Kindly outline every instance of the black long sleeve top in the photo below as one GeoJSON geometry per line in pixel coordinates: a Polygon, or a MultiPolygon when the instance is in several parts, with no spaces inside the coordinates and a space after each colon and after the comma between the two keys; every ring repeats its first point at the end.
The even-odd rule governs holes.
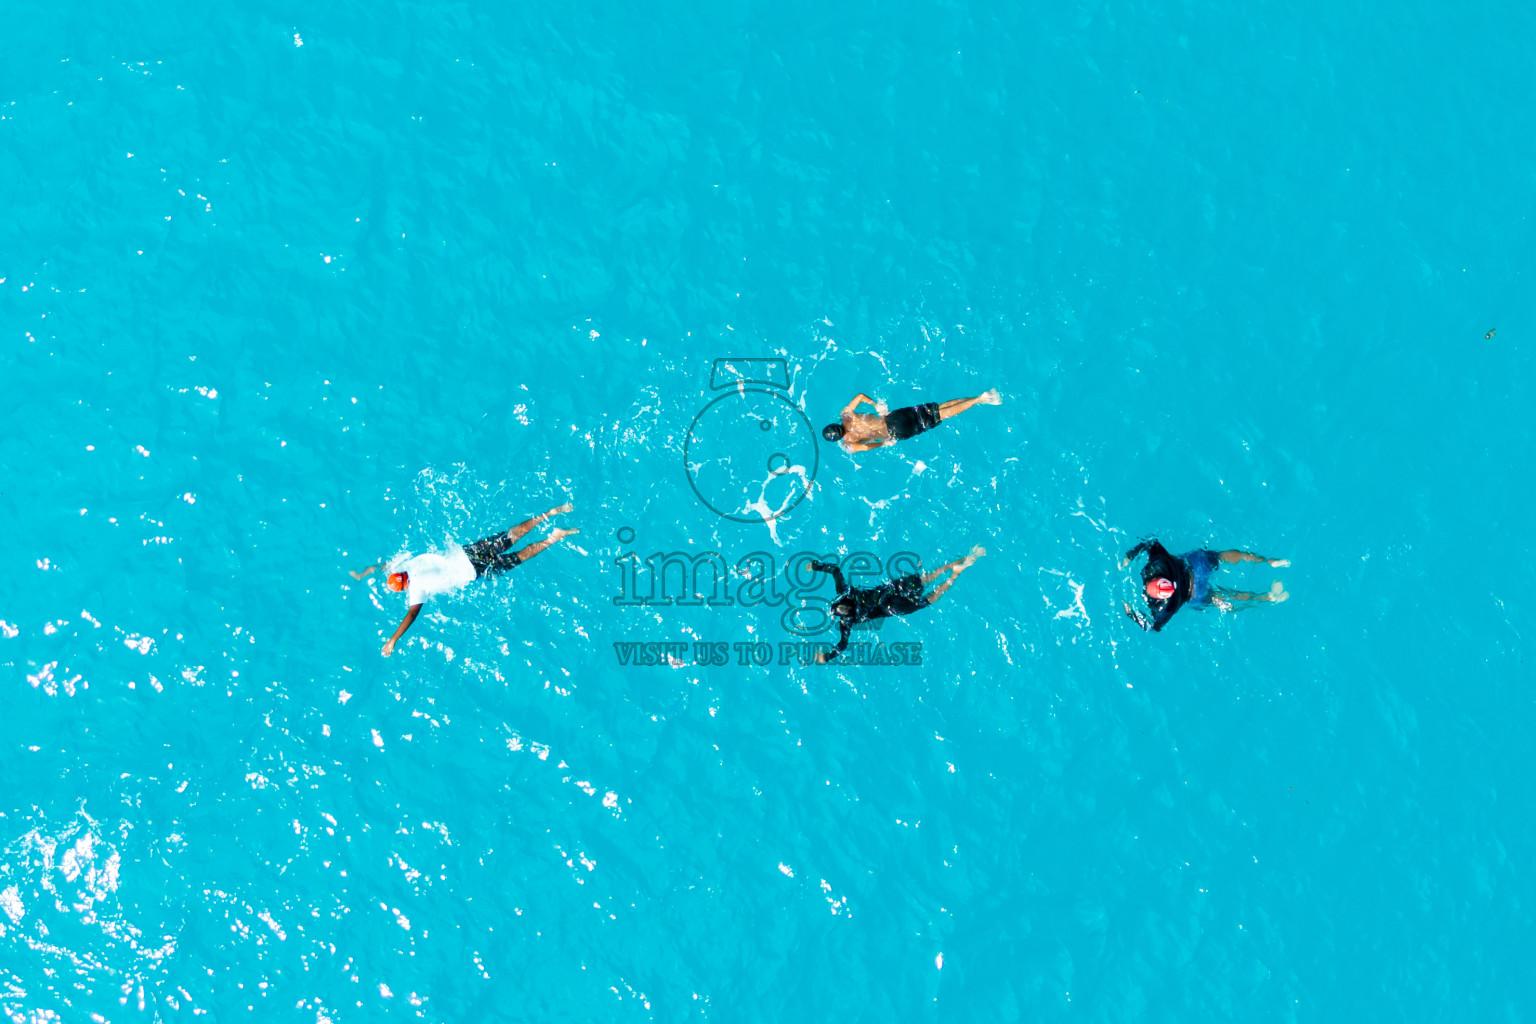
{"type": "Polygon", "coordinates": [[[853,606],[853,613],[847,616],[837,615],[841,634],[835,650],[840,653],[847,648],[852,627],[856,624],[893,615],[905,615],[927,606],[928,601],[920,596],[913,597],[912,576],[898,578],[870,588],[850,588],[836,564],[812,561],[813,570],[827,573],[832,576],[839,600],[849,600],[853,606]]]}
{"type": "Polygon", "coordinates": [[[1145,629],[1159,631],[1169,620],[1193,595],[1193,575],[1188,564],[1182,559],[1170,553],[1154,538],[1140,543],[1125,555],[1128,561],[1146,551],[1148,558],[1141,571],[1143,586],[1151,580],[1161,577],[1170,580],[1175,586],[1175,593],[1168,599],[1155,599],[1143,594],[1153,615],[1149,622],[1133,611],[1130,616],[1145,629]]]}

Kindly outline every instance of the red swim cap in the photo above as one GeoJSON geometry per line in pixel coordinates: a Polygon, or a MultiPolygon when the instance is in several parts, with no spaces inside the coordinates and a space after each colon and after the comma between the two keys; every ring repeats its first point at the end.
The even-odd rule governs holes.
{"type": "Polygon", "coordinates": [[[1167,600],[1175,594],[1177,588],[1173,582],[1163,577],[1157,577],[1147,582],[1145,589],[1148,596],[1158,600],[1167,600]]]}
{"type": "Polygon", "coordinates": [[[406,573],[402,572],[397,572],[389,575],[387,579],[387,585],[390,590],[398,592],[404,591],[407,587],[408,583],[408,577],[406,573]]]}

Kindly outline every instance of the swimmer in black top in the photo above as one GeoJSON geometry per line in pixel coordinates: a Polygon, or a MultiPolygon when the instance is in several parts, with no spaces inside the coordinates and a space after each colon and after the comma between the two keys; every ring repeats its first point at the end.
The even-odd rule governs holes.
{"type": "Polygon", "coordinates": [[[833,652],[818,652],[816,661],[825,665],[847,648],[852,625],[894,615],[906,615],[929,606],[938,601],[960,574],[987,552],[978,544],[965,558],[947,563],[926,574],[909,574],[871,588],[850,588],[836,564],[814,561],[805,563],[809,570],[830,573],[838,595],[831,608],[840,628],[840,640],[833,652]],[[923,588],[947,571],[951,576],[925,596],[923,588]]]}
{"type": "Polygon", "coordinates": [[[841,442],[849,453],[859,453],[907,439],[931,429],[943,421],[980,404],[999,405],[1002,400],[995,388],[977,396],[910,407],[890,411],[883,402],[878,402],[861,393],[845,406],[840,415],[840,422],[826,426],[821,433],[830,442],[841,442]],[[873,414],[854,412],[861,403],[868,403],[877,411],[873,414]]]}
{"type": "Polygon", "coordinates": [[[1289,566],[1289,560],[1274,559],[1236,550],[1221,551],[1197,550],[1178,556],[1172,555],[1155,538],[1139,544],[1126,554],[1119,567],[1125,569],[1144,550],[1149,558],[1141,571],[1145,596],[1152,615],[1150,622],[1122,601],[1126,613],[1144,629],[1159,631],[1184,604],[1190,603],[1198,607],[1213,604],[1224,611],[1232,611],[1235,602],[1263,601],[1279,603],[1290,597],[1280,581],[1275,581],[1268,593],[1263,594],[1212,587],[1209,576],[1223,563],[1256,562],[1276,567],[1289,566]]]}

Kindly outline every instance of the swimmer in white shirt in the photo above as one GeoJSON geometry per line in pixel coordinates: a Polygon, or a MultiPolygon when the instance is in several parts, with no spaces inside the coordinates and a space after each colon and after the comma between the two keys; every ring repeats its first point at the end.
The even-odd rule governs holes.
{"type": "Polygon", "coordinates": [[[481,577],[511,569],[566,537],[578,533],[578,529],[556,528],[545,538],[516,551],[509,550],[514,543],[550,516],[572,512],[573,504],[567,503],[524,521],[507,531],[446,553],[427,553],[414,556],[402,555],[384,564],[372,565],[362,570],[349,573],[356,579],[361,579],[379,569],[388,568],[387,586],[391,591],[407,592],[408,612],[394,634],[383,646],[382,653],[386,657],[392,654],[397,641],[413,623],[427,597],[454,591],[481,577]]]}

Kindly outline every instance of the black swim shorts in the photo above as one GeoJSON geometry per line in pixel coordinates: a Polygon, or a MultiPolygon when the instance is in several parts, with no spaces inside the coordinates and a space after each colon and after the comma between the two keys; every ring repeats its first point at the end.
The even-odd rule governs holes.
{"type": "Polygon", "coordinates": [[[518,554],[507,550],[515,541],[505,533],[482,539],[464,547],[465,552],[475,569],[477,578],[511,569],[519,564],[521,560],[518,554]]]}
{"type": "Polygon", "coordinates": [[[935,403],[927,403],[922,405],[894,410],[885,417],[885,422],[890,435],[894,440],[905,440],[931,429],[939,424],[941,418],[939,405],[935,403]]]}

